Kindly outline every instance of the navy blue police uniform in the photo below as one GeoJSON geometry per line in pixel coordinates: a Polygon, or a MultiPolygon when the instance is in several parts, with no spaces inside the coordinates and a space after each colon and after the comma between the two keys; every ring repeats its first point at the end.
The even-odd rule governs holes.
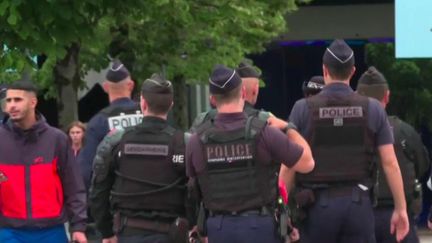
{"type": "MultiPolygon", "coordinates": [[[[309,143],[316,163],[312,173],[296,176],[298,191],[295,195],[297,202],[306,215],[300,224],[301,242],[352,242],[375,242],[371,193],[373,182],[372,178],[374,169],[373,156],[377,146],[394,143],[386,113],[376,100],[358,95],[346,83],[337,82],[326,85],[319,94],[296,102],[288,120],[296,125],[299,131],[309,143]]],[[[351,48],[341,40],[336,40],[327,49],[323,58],[324,64],[341,63],[335,65],[354,65],[354,57],[351,48]]]]}
{"type": "MultiPolygon", "coordinates": [[[[97,228],[101,233],[103,238],[109,238],[116,234],[120,242],[135,243],[153,242],[168,243],[182,243],[186,242],[189,227],[185,215],[186,178],[184,158],[185,154],[185,139],[184,132],[171,127],[166,120],[156,116],[149,115],[144,117],[141,123],[135,126],[113,132],[106,136],[98,148],[94,163],[94,175],[89,196],[92,214],[95,220],[97,228]]],[[[165,80],[156,74],[144,81],[142,88],[142,97],[157,97],[163,100],[172,100],[173,92],[171,81],[165,80]]]]}
{"type": "MultiPolygon", "coordinates": [[[[288,167],[294,166],[303,153],[303,148],[296,144],[289,141],[285,135],[275,128],[268,127],[266,123],[253,116],[248,116],[245,112],[218,113],[215,118],[203,124],[197,129],[197,133],[192,135],[186,147],[186,173],[197,182],[201,197],[202,205],[198,219],[198,227],[208,238],[209,242],[249,242],[283,242],[277,232],[279,227],[275,221],[275,206],[277,199],[277,175],[280,165],[277,161],[282,161],[288,167]]],[[[210,81],[210,92],[214,95],[222,95],[240,86],[241,80],[234,70],[221,66],[217,66],[212,73],[210,81]]]]}
{"type": "MultiPolygon", "coordinates": [[[[394,145],[395,153],[401,170],[408,209],[408,214],[410,222],[410,228],[407,236],[403,239],[402,243],[415,243],[419,241],[415,227],[414,216],[420,210],[421,191],[421,187],[418,182],[422,176],[427,172],[430,163],[425,149],[420,137],[412,126],[401,120],[395,116],[389,116],[389,120],[393,133],[395,142],[394,145]]],[[[378,184],[377,191],[377,204],[374,209],[375,221],[375,234],[377,242],[388,243],[397,243],[395,235],[390,234],[389,228],[394,206],[392,195],[387,183],[382,166],[379,166],[377,173],[378,184]]],[[[384,76],[374,67],[370,67],[360,78],[358,82],[357,89],[357,93],[382,101],[389,90],[388,83],[384,76]]]]}
{"type": "MultiPolygon", "coordinates": [[[[141,111],[138,104],[128,97],[123,97],[112,101],[109,106],[97,113],[88,123],[84,139],[84,145],[77,159],[78,163],[80,164],[87,192],[89,188],[92,175],[92,168],[93,160],[95,156],[97,147],[106,135],[112,130],[120,130],[141,123],[142,117],[141,111]]],[[[124,65],[118,62],[114,62],[106,76],[107,82],[117,83],[122,81],[131,76],[124,65]]]]}

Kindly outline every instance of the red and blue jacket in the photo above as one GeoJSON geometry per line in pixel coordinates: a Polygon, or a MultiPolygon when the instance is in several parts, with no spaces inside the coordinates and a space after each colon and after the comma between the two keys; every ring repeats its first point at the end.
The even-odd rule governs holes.
{"type": "Polygon", "coordinates": [[[84,231],[86,219],[86,196],[84,186],[78,165],[75,161],[67,136],[61,131],[48,125],[43,117],[41,115],[35,125],[25,131],[17,127],[9,120],[4,121],[0,127],[0,227],[26,228],[41,227],[48,227],[61,224],[68,220],[72,231],[84,231]]]}

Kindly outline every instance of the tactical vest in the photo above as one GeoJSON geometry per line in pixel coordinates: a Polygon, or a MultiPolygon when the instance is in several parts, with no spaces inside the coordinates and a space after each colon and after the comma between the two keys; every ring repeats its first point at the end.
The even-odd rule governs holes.
{"type": "Polygon", "coordinates": [[[205,162],[205,168],[197,177],[201,189],[204,205],[208,209],[215,212],[240,212],[246,210],[256,209],[265,206],[272,206],[276,202],[277,192],[277,174],[279,166],[275,163],[271,163],[266,161],[257,161],[256,154],[256,144],[262,130],[267,124],[254,117],[249,117],[245,126],[235,130],[223,131],[215,127],[210,121],[203,125],[204,129],[200,128],[198,134],[202,144],[202,149],[205,162]]]}
{"type": "Polygon", "coordinates": [[[132,128],[128,128],[123,136],[119,146],[119,151],[116,161],[115,173],[116,177],[111,194],[112,196],[112,208],[121,212],[137,212],[141,211],[150,212],[159,212],[162,216],[165,213],[169,215],[184,215],[185,189],[186,178],[184,160],[185,148],[184,133],[165,124],[161,124],[158,126],[144,127],[140,125],[132,128]]]}
{"type": "MultiPolygon", "coordinates": [[[[190,129],[190,132],[196,132],[199,126],[203,125],[206,122],[215,118],[217,114],[217,110],[216,109],[212,109],[208,111],[198,114],[198,115],[193,122],[193,123],[190,129]]],[[[243,111],[246,113],[247,117],[249,117],[253,116],[263,121],[268,121],[266,120],[270,117],[270,113],[262,110],[255,109],[251,104],[246,102],[244,105],[244,107],[243,111]]]]}
{"type": "Polygon", "coordinates": [[[297,179],[302,184],[340,184],[364,182],[366,178],[371,178],[373,170],[373,162],[374,142],[372,133],[368,127],[368,98],[353,93],[349,95],[339,96],[333,96],[317,95],[306,99],[310,113],[311,132],[307,135],[307,139],[311,147],[315,163],[315,168],[311,173],[305,174],[298,174],[297,179]]]}
{"type": "MultiPolygon", "coordinates": [[[[414,199],[416,174],[414,160],[415,162],[415,155],[413,151],[410,147],[409,141],[406,140],[408,134],[404,134],[401,125],[402,122],[398,118],[393,116],[389,116],[389,120],[390,124],[393,129],[394,141],[394,146],[395,152],[399,165],[402,176],[406,198],[408,202],[412,201],[414,199]]],[[[378,175],[378,205],[393,205],[393,198],[390,190],[388,186],[384,172],[380,164],[378,175]]]]}
{"type": "Polygon", "coordinates": [[[136,125],[141,124],[143,117],[141,110],[138,104],[135,106],[130,107],[114,106],[110,106],[104,109],[100,112],[106,115],[108,120],[109,130],[119,130],[136,125]]]}

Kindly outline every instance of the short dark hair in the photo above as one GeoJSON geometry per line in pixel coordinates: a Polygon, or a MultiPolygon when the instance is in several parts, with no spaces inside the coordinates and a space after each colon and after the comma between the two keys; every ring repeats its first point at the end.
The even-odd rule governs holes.
{"type": "Polygon", "coordinates": [[[240,98],[241,96],[241,90],[243,86],[241,85],[225,93],[221,94],[213,94],[214,99],[215,98],[217,105],[230,103],[240,98]]]}
{"type": "Polygon", "coordinates": [[[163,94],[159,93],[143,92],[141,94],[143,98],[144,98],[148,105],[149,111],[157,115],[166,114],[170,110],[172,102],[173,102],[173,93],[169,93],[163,94]]]}
{"type": "Polygon", "coordinates": [[[348,65],[340,67],[336,67],[324,64],[328,71],[330,76],[334,79],[341,80],[345,80],[349,78],[351,74],[353,66],[350,66],[348,65]]]}
{"type": "Polygon", "coordinates": [[[12,84],[8,86],[8,90],[22,90],[33,93],[36,95],[37,95],[38,91],[37,87],[31,82],[26,80],[18,80],[12,83],[12,84]]]}

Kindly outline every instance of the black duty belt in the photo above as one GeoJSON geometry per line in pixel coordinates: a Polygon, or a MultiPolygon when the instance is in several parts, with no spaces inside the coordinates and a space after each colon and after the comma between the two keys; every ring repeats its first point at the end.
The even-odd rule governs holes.
{"type": "Polygon", "coordinates": [[[171,224],[165,222],[146,220],[147,219],[129,218],[124,218],[124,225],[125,227],[129,227],[146,230],[153,231],[161,233],[168,233],[170,229],[171,225],[171,224]]]}
{"type": "Polygon", "coordinates": [[[259,209],[254,209],[239,211],[217,211],[209,210],[209,213],[210,217],[221,215],[234,216],[248,216],[255,215],[266,216],[271,215],[271,211],[266,207],[263,207],[259,209]]]}

